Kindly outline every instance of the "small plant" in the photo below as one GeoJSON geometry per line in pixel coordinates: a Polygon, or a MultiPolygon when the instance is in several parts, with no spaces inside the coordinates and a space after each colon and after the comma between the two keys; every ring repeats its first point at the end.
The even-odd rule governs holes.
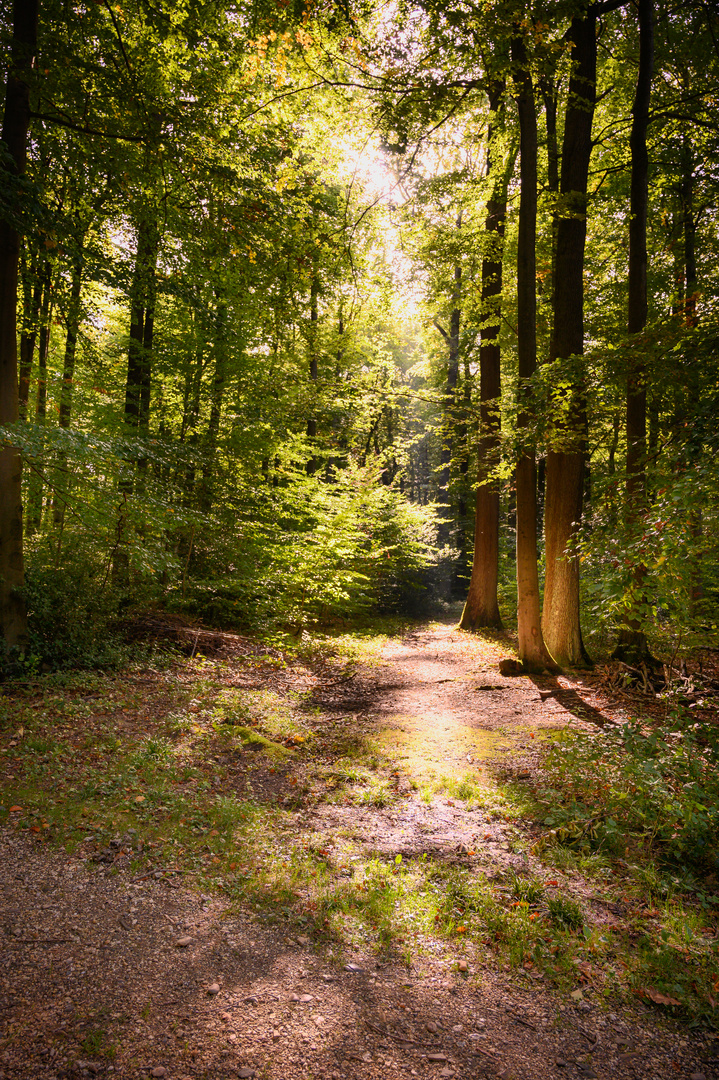
{"type": "Polygon", "coordinates": [[[382,808],[388,805],[392,802],[392,793],[387,782],[379,780],[373,780],[368,787],[362,789],[356,799],[360,805],[364,805],[382,808]]]}
{"type": "Polygon", "coordinates": [[[102,1029],[95,1029],[86,1033],[80,1044],[80,1048],[83,1054],[90,1056],[97,1056],[101,1054],[106,1050],[107,1042],[107,1033],[102,1029]]]}
{"type": "Polygon", "coordinates": [[[510,883],[512,894],[517,900],[526,902],[527,904],[536,905],[543,898],[544,890],[542,883],[534,879],[522,877],[513,872],[510,879],[510,883]]]}
{"type": "Polygon", "coordinates": [[[575,931],[580,930],[584,924],[584,915],[578,903],[572,899],[560,896],[552,898],[547,901],[547,909],[551,920],[555,926],[565,929],[575,931]]]}

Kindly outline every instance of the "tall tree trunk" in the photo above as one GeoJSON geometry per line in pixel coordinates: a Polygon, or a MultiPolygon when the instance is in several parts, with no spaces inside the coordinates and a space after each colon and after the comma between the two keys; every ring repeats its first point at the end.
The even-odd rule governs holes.
{"type": "MultiPolygon", "coordinates": [[[[80,324],[82,276],[82,256],[80,251],[73,265],[71,288],[66,321],[66,340],[63,367],[63,377],[60,390],[58,426],[65,430],[70,428],[78,333],[80,324]]],[[[53,500],[53,517],[56,525],[63,525],[67,498],[68,477],[66,452],[61,449],[58,454],[54,495],[53,500]]]]}
{"type": "MultiPolygon", "coordinates": [[[[156,288],[156,270],[159,246],[159,230],[152,207],[142,207],[138,221],[136,258],[130,292],[130,330],[128,350],[128,362],[123,419],[127,434],[147,437],[149,430],[149,412],[151,377],[151,353],[153,341],[156,288]]],[[[131,462],[126,462],[118,484],[118,493],[120,497],[115,545],[112,557],[112,578],[115,585],[121,587],[127,584],[129,569],[127,503],[134,489],[134,471],[131,462]]],[[[137,463],[138,473],[143,481],[147,460],[141,454],[137,463]]]]}
{"type": "Polygon", "coordinates": [[[59,410],[59,426],[64,429],[70,428],[78,333],[80,323],[82,276],[82,263],[78,260],[73,267],[70,298],[68,308],[66,327],[66,342],[63,366],[63,378],[60,391],[59,410]]]}
{"type": "MultiPolygon", "coordinates": [[[[317,423],[316,419],[318,371],[318,311],[319,279],[316,259],[314,259],[310,292],[310,324],[308,330],[308,362],[311,396],[310,416],[307,421],[306,431],[308,439],[314,441],[317,433],[317,423]]],[[[307,463],[306,470],[308,475],[313,475],[317,469],[318,461],[313,452],[307,463]]]]}
{"type": "MultiPolygon", "coordinates": [[[[638,336],[646,325],[648,307],[647,294],[647,263],[648,155],[646,142],[654,55],[654,0],[637,0],[639,20],[639,68],[632,112],[632,126],[630,138],[631,163],[629,243],[628,302],[628,332],[638,336]]],[[[646,507],[646,432],[647,372],[645,354],[641,342],[637,341],[630,355],[627,383],[626,420],[627,457],[626,462],[626,517],[629,534],[635,529],[646,507]]],[[[614,657],[636,663],[651,660],[641,617],[636,611],[644,602],[647,568],[640,560],[634,568],[624,619],[625,625],[620,634],[614,657]]]]}
{"type": "MultiPolygon", "coordinates": [[[[439,541],[443,544],[449,543],[452,530],[452,512],[450,490],[452,462],[456,433],[457,391],[459,383],[459,350],[461,315],[460,301],[461,297],[462,267],[458,262],[455,266],[452,294],[452,307],[450,317],[450,328],[448,333],[436,320],[434,325],[447,344],[447,375],[445,387],[441,433],[440,466],[438,489],[438,502],[441,508],[442,519],[439,530],[439,541]]],[[[462,210],[457,218],[457,227],[461,228],[462,210]]]]}
{"type": "MultiPolygon", "coordinates": [[[[501,627],[501,620],[498,603],[499,534],[500,497],[498,480],[494,474],[499,461],[500,436],[501,354],[498,335],[500,326],[504,237],[507,189],[515,158],[515,151],[510,151],[502,176],[496,176],[487,206],[482,267],[480,370],[480,429],[478,447],[478,478],[475,503],[474,553],[468,594],[459,626],[470,631],[480,627],[501,627]]],[[[489,99],[490,116],[496,117],[504,98],[506,84],[502,81],[491,85],[489,99]]],[[[491,125],[488,134],[488,149],[487,176],[497,164],[492,162],[493,129],[491,125]]]]}
{"type": "MultiPolygon", "coordinates": [[[[44,273],[43,288],[39,320],[38,361],[38,373],[36,393],[35,420],[37,425],[44,426],[46,421],[47,405],[47,365],[50,341],[52,314],[52,265],[48,262],[44,273]]],[[[26,536],[32,536],[39,529],[42,521],[43,497],[43,474],[37,469],[30,477],[28,488],[28,504],[26,516],[26,536]]]]}
{"type": "Polygon", "coordinates": [[[44,274],[40,272],[40,259],[33,254],[29,266],[24,265],[24,275],[23,290],[24,294],[23,319],[20,341],[19,386],[18,393],[19,415],[22,420],[26,418],[33,358],[38,329],[38,323],[42,294],[44,274]]]}
{"type": "MultiPolygon", "coordinates": [[[[684,135],[682,149],[683,171],[681,196],[682,206],[682,232],[685,288],[684,315],[687,328],[695,328],[698,322],[697,303],[696,225],[694,210],[694,155],[690,139],[684,135]]],[[[689,604],[691,616],[696,619],[701,613],[701,603],[704,597],[702,546],[703,534],[703,510],[701,501],[695,500],[690,509],[690,527],[693,543],[690,563],[689,604]]],[[[701,401],[701,388],[697,366],[691,367],[688,380],[689,412],[695,415],[701,401]]],[[[687,455],[690,467],[694,466],[701,453],[701,436],[697,434],[690,441],[687,455]]]]}
{"type": "Polygon", "coordinates": [[[227,355],[227,304],[219,288],[216,292],[216,305],[214,335],[214,347],[215,359],[214,376],[211,394],[210,414],[206,444],[206,464],[204,468],[200,502],[201,510],[207,514],[213,506],[217,451],[222,405],[226,379],[227,355]]]}
{"type": "MultiPolygon", "coordinates": [[[[551,393],[546,473],[545,534],[546,568],[542,628],[548,649],[559,665],[580,666],[588,661],[581,637],[578,557],[571,552],[581,517],[586,447],[586,413],[582,372],[573,372],[568,383],[565,370],[551,393]]],[[[572,64],[564,129],[556,242],[553,330],[549,361],[566,360],[583,354],[584,324],[584,259],[586,228],[588,172],[592,146],[591,132],[596,92],[596,14],[593,5],[581,16],[573,17],[570,32],[572,64]]]]}
{"type": "MultiPolygon", "coordinates": [[[[0,634],[7,646],[23,646],[27,639],[26,609],[20,590],[24,583],[22,493],[21,489],[22,461],[18,449],[5,445],[0,451],[0,634]]],[[[8,150],[8,158],[2,167],[10,174],[5,181],[10,184],[25,171],[27,138],[30,116],[29,87],[37,43],[38,0],[13,0],[13,32],[9,70],[7,76],[2,138],[8,150]]],[[[16,321],[19,249],[20,237],[7,221],[0,221],[0,425],[13,424],[18,418],[19,407],[16,321]]]]}
{"type": "Polygon", "coordinates": [[[694,156],[690,140],[685,136],[683,142],[682,215],[682,232],[684,263],[684,285],[685,291],[684,306],[687,327],[694,327],[697,323],[697,276],[696,253],[696,222],[694,212],[694,156]]]}
{"type": "Polygon", "coordinates": [[[517,261],[517,294],[519,405],[517,423],[523,443],[516,469],[517,527],[518,648],[520,661],[526,670],[556,669],[544,642],[541,628],[537,549],[536,462],[533,440],[528,434],[532,419],[531,391],[526,383],[536,371],[536,250],[537,178],[537,122],[533,86],[523,39],[517,34],[512,41],[513,76],[516,82],[520,132],[520,196],[517,261]]]}
{"type": "Polygon", "coordinates": [[[136,259],[130,296],[131,313],[124,415],[125,424],[130,432],[146,435],[148,430],[151,371],[151,353],[153,334],[156,285],[156,268],[159,244],[159,232],[156,222],[146,209],[138,226],[136,259]]]}
{"type": "MultiPolygon", "coordinates": [[[[559,167],[560,161],[557,125],[558,95],[558,82],[549,75],[544,75],[539,84],[544,105],[547,142],[547,188],[554,202],[552,222],[551,265],[549,276],[543,279],[544,291],[547,295],[547,300],[553,321],[555,300],[554,292],[556,279],[557,236],[559,219],[558,202],[560,187],[559,167]]],[[[553,322],[549,334],[553,332],[553,322]]]]}
{"type": "Polygon", "coordinates": [[[458,396],[456,429],[457,459],[457,549],[459,554],[458,567],[458,588],[466,581],[471,559],[470,547],[471,539],[468,481],[470,458],[469,428],[472,415],[472,392],[473,378],[468,350],[464,350],[461,392],[458,396]]]}

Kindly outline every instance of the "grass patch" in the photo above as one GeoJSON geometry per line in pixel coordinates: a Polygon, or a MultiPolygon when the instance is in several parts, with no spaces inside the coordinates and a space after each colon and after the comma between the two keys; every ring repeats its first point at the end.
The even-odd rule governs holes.
{"type": "Polygon", "coordinates": [[[291,750],[260,734],[252,728],[238,725],[227,725],[222,728],[222,734],[231,736],[235,743],[254,751],[264,751],[273,761],[284,761],[293,755],[291,750]]]}

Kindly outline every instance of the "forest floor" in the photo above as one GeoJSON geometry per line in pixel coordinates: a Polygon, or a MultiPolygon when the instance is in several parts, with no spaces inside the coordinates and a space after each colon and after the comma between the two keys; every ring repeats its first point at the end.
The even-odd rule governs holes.
{"type": "MultiPolygon", "coordinates": [[[[667,893],[654,866],[636,861],[630,842],[612,859],[593,843],[593,819],[552,831],[547,824],[549,789],[560,804],[572,800],[576,777],[546,763],[552,750],[624,724],[632,707],[602,670],[583,677],[504,678],[497,663],[510,647],[502,635],[463,635],[444,622],[395,634],[337,635],[332,643],[307,641],[292,655],[238,636],[196,630],[189,657],[162,655],[115,675],[56,676],[7,687],[0,700],[0,1078],[146,1077],[385,1080],[397,1078],[648,1078],[719,1077],[719,1049],[710,1020],[718,978],[716,915],[708,887],[667,893]]],[[[189,629],[169,622],[163,635],[187,640],[189,629]]]]}

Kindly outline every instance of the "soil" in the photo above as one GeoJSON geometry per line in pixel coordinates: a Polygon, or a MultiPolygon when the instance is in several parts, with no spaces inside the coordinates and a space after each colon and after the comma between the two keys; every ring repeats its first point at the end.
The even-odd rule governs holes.
{"type": "MultiPolygon", "coordinates": [[[[122,866],[93,862],[81,848],[73,857],[10,827],[0,834],[0,1020],[0,1079],[99,1076],[128,1080],[143,1077],[223,1078],[256,1076],[268,1080],[393,1080],[400,1077],[525,1080],[557,1078],[710,1078],[719,1076],[709,1035],[685,1031],[640,1002],[610,1011],[590,989],[564,998],[526,971],[508,972],[493,964],[418,955],[409,969],[400,960],[385,962],[358,950],[334,964],[317,944],[230,908],[227,899],[193,893],[165,875],[134,881],[122,866]]],[[[497,664],[505,651],[498,639],[495,654],[447,625],[388,642],[379,664],[361,666],[354,677],[330,681],[306,674],[307,689],[329,736],[344,725],[348,737],[368,737],[400,749],[405,769],[397,778],[400,803],[378,807],[311,802],[294,812],[295,828],[317,842],[327,842],[338,829],[351,829],[368,852],[454,859],[489,877],[508,865],[527,866],[532,857],[512,851],[518,828],[446,797],[423,801],[405,778],[429,782],[438,775],[463,776],[469,769],[489,787],[503,771],[526,777],[536,769],[540,739],[560,727],[620,721],[621,701],[603,689],[602,672],[582,679],[503,677],[497,664]]],[[[268,796],[282,794],[282,769],[267,775],[268,796]]],[[[235,685],[252,685],[247,667],[235,657],[235,685]]],[[[608,914],[587,889],[587,904],[599,924],[608,914]]],[[[237,790],[244,784],[241,760],[235,763],[237,790]]]]}

